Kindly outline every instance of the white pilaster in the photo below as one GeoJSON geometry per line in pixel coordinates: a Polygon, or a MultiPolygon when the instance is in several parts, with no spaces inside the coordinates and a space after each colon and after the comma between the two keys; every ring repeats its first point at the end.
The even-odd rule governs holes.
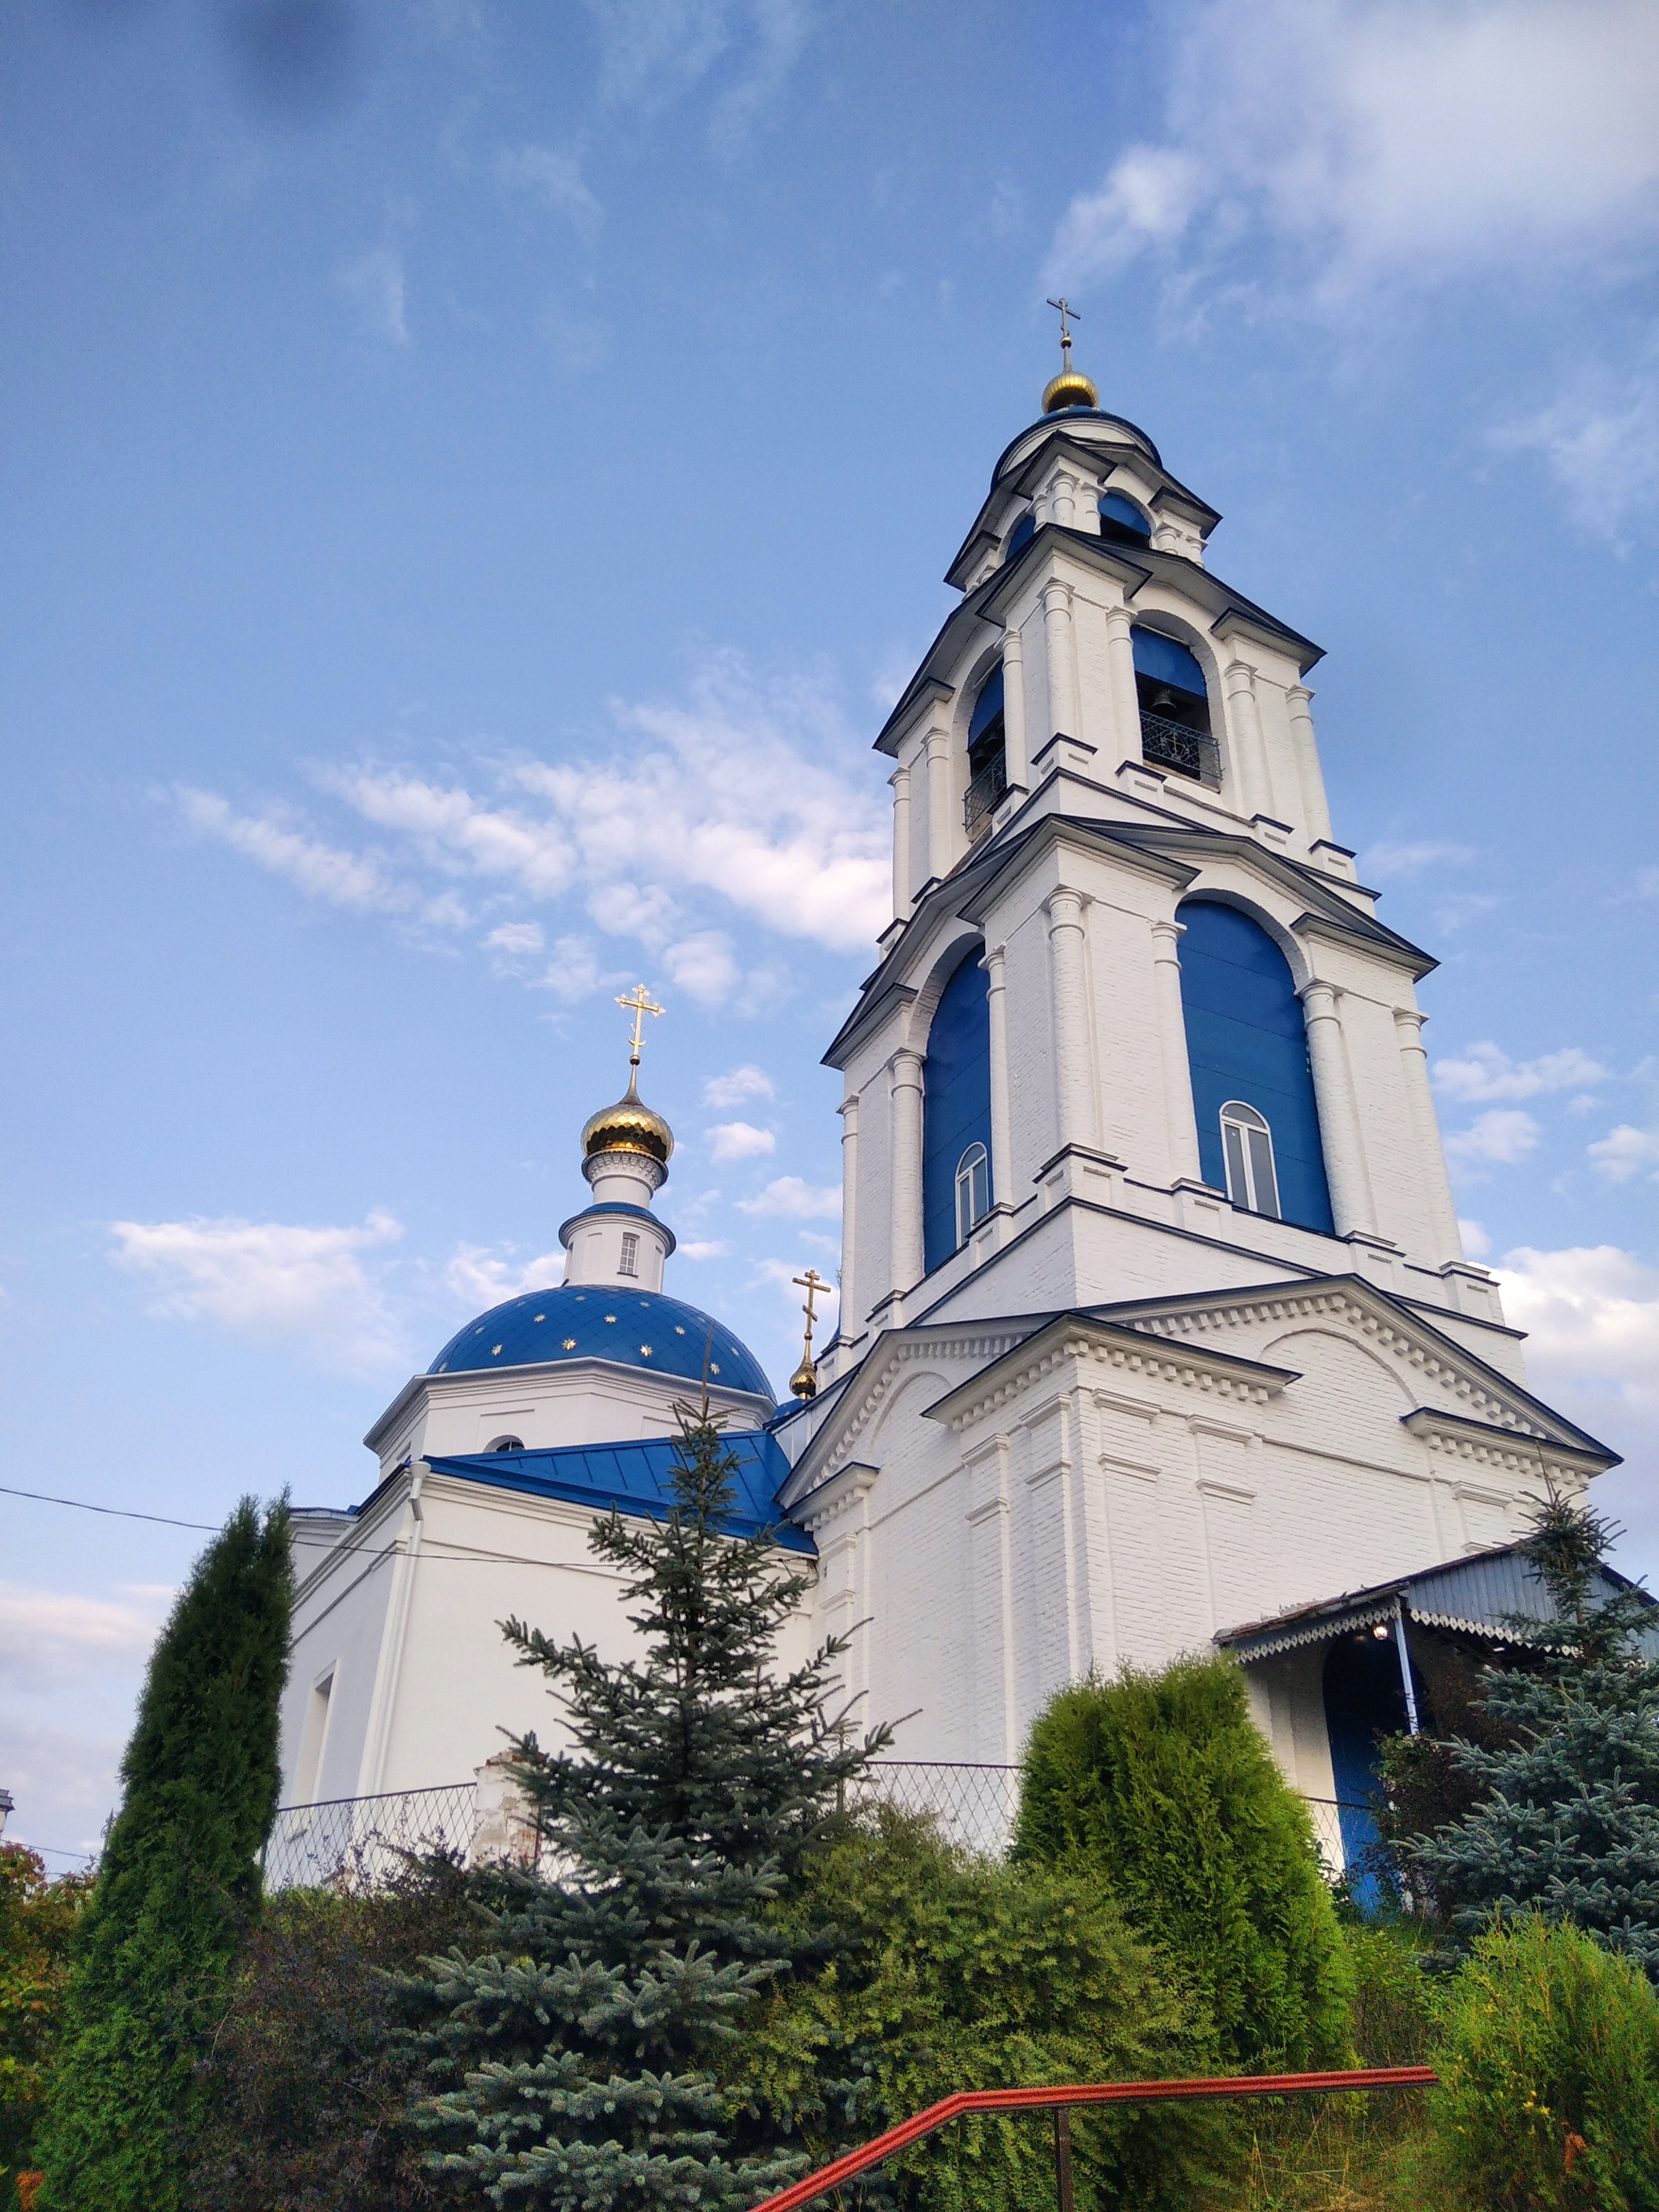
{"type": "Polygon", "coordinates": [[[861,1325],[866,1307],[856,1284],[856,1233],[858,1200],[858,1139],[859,1093],[849,1093],[838,1110],[842,1119],[843,1226],[840,1269],[841,1304],[838,1334],[846,1337],[856,1333],[861,1325]]]}
{"type": "Polygon", "coordinates": [[[1006,630],[1003,647],[1005,760],[1006,782],[1011,787],[1029,788],[1030,777],[1023,659],[1023,636],[1018,625],[1011,623],[1006,630]]]}
{"type": "Polygon", "coordinates": [[[1291,736],[1303,804],[1303,827],[1307,844],[1332,839],[1332,829],[1310,710],[1311,692],[1300,684],[1289,687],[1286,693],[1291,736]]]}
{"type": "Polygon", "coordinates": [[[1134,669],[1131,615],[1127,606],[1121,604],[1108,608],[1106,617],[1112,714],[1116,742],[1116,756],[1112,763],[1114,769],[1121,759],[1139,760],[1142,752],[1139,698],[1134,669]]]}
{"type": "Polygon", "coordinates": [[[1084,897],[1073,890],[1063,889],[1052,892],[1045,903],[1049,926],[1053,1032],[1059,1144],[1091,1146],[1095,1140],[1094,1089],[1084,933],[1084,897]]]}
{"type": "Polygon", "coordinates": [[[1376,1226],[1353,1087],[1337,1004],[1338,992],[1331,983],[1315,981],[1305,985],[1301,992],[1322,1141],[1336,1234],[1372,1231],[1376,1226]]]}
{"type": "Polygon", "coordinates": [[[926,765],[928,833],[928,876],[941,880],[952,866],[954,842],[951,832],[950,739],[948,729],[937,720],[928,729],[926,740],[926,765]]]}
{"type": "Polygon", "coordinates": [[[893,912],[896,921],[908,921],[912,908],[912,891],[915,881],[911,856],[911,771],[908,766],[897,766],[890,780],[893,793],[893,912]]]}
{"type": "Polygon", "coordinates": [[[922,1279],[924,1266],[921,1170],[923,1129],[922,1057],[912,1049],[901,1048],[891,1062],[890,1087],[892,1115],[891,1205],[891,1289],[902,1294],[922,1279]]]}
{"type": "Polygon", "coordinates": [[[1152,923],[1154,979],[1164,1098],[1164,1120],[1169,1136],[1170,1164],[1175,1180],[1201,1181],[1198,1139],[1185,1030],[1178,945],[1186,927],[1173,920],[1152,923]]]}
{"type": "Polygon", "coordinates": [[[1264,740],[1255,685],[1255,671],[1248,663],[1235,659],[1224,671],[1235,767],[1239,787],[1233,799],[1238,811],[1248,818],[1259,812],[1273,814],[1273,802],[1267,769],[1264,740]]]}
{"type": "Polygon", "coordinates": [[[1074,737],[1080,734],[1078,714],[1071,586],[1054,578],[1042,589],[1050,727],[1044,738],[1060,732],[1074,737]]]}
{"type": "Polygon", "coordinates": [[[993,1201],[1012,1200],[1013,1190],[1012,1164],[1012,1097],[1008,1061],[1006,989],[1006,948],[1000,945],[988,949],[982,962],[988,976],[988,999],[992,1133],[991,1192],[993,1201]]]}
{"type": "Polygon", "coordinates": [[[1396,1007],[1393,1015],[1417,1144],[1418,1174],[1426,1200],[1437,1259],[1443,1264],[1463,1261],[1464,1255],[1429,1076],[1426,1053],[1420,1036],[1425,1016],[1418,1010],[1396,1007]]]}

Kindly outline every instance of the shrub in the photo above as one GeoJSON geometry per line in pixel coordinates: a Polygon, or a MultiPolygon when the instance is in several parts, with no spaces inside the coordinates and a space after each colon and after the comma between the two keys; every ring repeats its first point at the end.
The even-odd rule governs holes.
{"type": "Polygon", "coordinates": [[[1243,1677],[1231,1662],[1188,1658],[1153,1675],[1127,1668],[1114,1682],[1094,1678],[1058,1694],[1036,1723],[1026,1756],[1015,1852],[1025,1863],[1093,1864],[1112,1882],[1137,1930],[1163,1950],[1200,1996],[1215,2026],[1215,2057],[1224,2067],[1290,2071],[1348,2063],[1352,1972],[1304,1807],[1285,1785],[1249,1713],[1243,1677]]]}
{"type": "Polygon", "coordinates": [[[90,1875],[77,1873],[51,1881],[40,1856],[21,1844],[0,1844],[0,2206],[11,2212],[18,2202],[19,2178],[36,2166],[34,2136],[43,2111],[47,2073],[59,2037],[72,1932],[92,1883],[90,1875]]]}
{"type": "Polygon", "coordinates": [[[1424,2063],[1432,2036],[1434,1984],[1424,1970],[1423,1955],[1415,1929],[1403,1922],[1346,1925],[1343,1931],[1353,1970],[1352,2035],[1360,2064],[1373,2068],[1424,2063]]]}
{"type": "Polygon", "coordinates": [[[406,2212],[448,2199],[424,2167],[425,2145],[406,2122],[417,2057],[398,2032],[396,1993],[387,1974],[412,1967],[422,1954],[475,1936],[479,1919],[471,1895],[482,1884],[446,1860],[420,1863],[384,1887],[292,1890],[276,1894],[246,1935],[230,1976],[228,2005],[199,2076],[204,2110],[191,2148],[185,2203],[204,2212],[313,2212],[321,2205],[372,2205],[376,2212],[406,2212]]]}
{"type": "Polygon", "coordinates": [[[1433,2060],[1442,2081],[1429,2100],[1431,2133],[1425,2177],[1448,2204],[1475,2212],[1651,2212],[1659,2207],[1659,2001],[1640,1971],[1577,1929],[1530,1916],[1480,1937],[1449,1989],[1433,2060]]]}
{"type": "MultiPolygon", "coordinates": [[[[859,1823],[809,1861],[781,1913],[801,1929],[831,1921],[840,1935],[834,1963],[757,2002],[732,2058],[732,2091],[823,2162],[956,2090],[1163,2076],[1200,2071],[1211,2039],[1207,2023],[1151,1948],[1130,1931],[1104,1878],[1087,1866],[1004,1865],[951,1850],[927,1820],[885,1810],[859,1823]]],[[[1078,2202],[1183,2207],[1233,2141],[1231,2118],[1215,2106],[1160,2107],[1072,2117],[1078,2202]]],[[[915,2148],[866,2187],[930,2207],[1052,2212],[1055,2177],[1051,2115],[974,2117],[915,2148]]]]}

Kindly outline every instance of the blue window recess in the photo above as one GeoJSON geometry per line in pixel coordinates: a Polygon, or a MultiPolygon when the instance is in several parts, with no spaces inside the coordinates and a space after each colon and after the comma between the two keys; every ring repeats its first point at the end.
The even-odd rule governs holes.
{"type": "Polygon", "coordinates": [[[1137,625],[1131,629],[1133,664],[1138,676],[1193,696],[1200,701],[1207,701],[1207,687],[1201,665],[1187,647],[1164,634],[1137,625]]]}
{"type": "Polygon", "coordinates": [[[1151,526],[1143,512],[1123,494],[1108,491],[1098,501],[1100,536],[1109,542],[1125,543],[1144,547],[1150,542],[1151,526]]]}
{"type": "MultiPolygon", "coordinates": [[[[929,1032],[924,1077],[923,1190],[925,1267],[930,1274],[957,1249],[957,1170],[964,1157],[975,1144],[991,1154],[988,975],[981,964],[981,948],[975,945],[953,972],[943,993],[929,1032]]],[[[992,1161],[985,1188],[988,1204],[995,1169],[992,1161]]]]}
{"type": "Polygon", "coordinates": [[[1005,561],[1012,559],[1035,535],[1036,525],[1034,513],[1028,509],[1015,525],[1008,538],[1005,551],[1005,561]]]}
{"type": "Polygon", "coordinates": [[[1380,1837],[1374,1812],[1379,1793],[1378,1747],[1382,1737],[1404,1732],[1408,1723],[1393,1629],[1379,1623],[1340,1638],[1329,1646],[1323,1664],[1322,1683],[1342,1848],[1352,1896],[1361,1912],[1370,1917],[1394,1901],[1376,1860],[1380,1837]]]}
{"type": "MultiPolygon", "coordinates": [[[[1255,1109],[1270,1129],[1279,1212],[1284,1219],[1328,1235],[1334,1228],[1303,1014],[1287,962],[1266,931],[1232,907],[1202,898],[1188,901],[1177,911],[1186,932],[1180,942],[1182,1000],[1202,1172],[1207,1184],[1231,1190],[1224,1146],[1223,1109],[1242,1103],[1255,1109]]],[[[1244,1194],[1234,1193],[1236,1203],[1249,1203],[1244,1194]]]]}

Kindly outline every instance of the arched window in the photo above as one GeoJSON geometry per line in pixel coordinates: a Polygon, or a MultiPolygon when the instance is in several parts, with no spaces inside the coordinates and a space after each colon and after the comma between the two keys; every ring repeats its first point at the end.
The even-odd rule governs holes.
{"type": "Polygon", "coordinates": [[[1219,901],[1197,896],[1179,907],[1182,994],[1202,1173],[1206,1182],[1247,1206],[1327,1235],[1334,1230],[1303,1012],[1289,967],[1274,940],[1249,916],[1219,901]],[[1267,1188],[1252,1164],[1252,1139],[1263,1138],[1276,1207],[1260,1202],[1267,1188]],[[1236,1170],[1228,1153],[1235,1142],[1240,1149],[1241,1166],[1236,1170]]]}
{"type": "Polygon", "coordinates": [[[637,1232],[623,1232],[622,1236],[618,1274],[626,1277],[636,1277],[638,1273],[638,1255],[640,1238],[637,1232]]]}
{"type": "Polygon", "coordinates": [[[515,1435],[505,1435],[496,1438],[486,1448],[488,1452],[496,1454],[524,1451],[525,1447],[521,1439],[515,1435]]]}
{"type": "Polygon", "coordinates": [[[1034,511],[1028,508],[1017,521],[1008,538],[1005,550],[1005,562],[1012,559],[1035,535],[1036,525],[1034,511]]]}
{"type": "Polygon", "coordinates": [[[922,1186],[925,1269],[930,1273],[947,1261],[963,1241],[957,1200],[959,1164],[977,1146],[986,1158],[985,1207],[992,1202],[988,976],[980,962],[983,947],[975,942],[952,973],[945,988],[929,1030],[924,1072],[922,1186]]]}
{"type": "Polygon", "coordinates": [[[1109,491],[1098,501],[1099,532],[1103,540],[1144,548],[1151,540],[1151,524],[1139,506],[1120,492],[1109,491]]]}
{"type": "Polygon", "coordinates": [[[1131,631],[1140,716],[1143,758],[1160,768],[1217,787],[1219,781],[1218,760],[1211,732],[1207,687],[1201,665],[1184,644],[1160,632],[1137,624],[1131,631]]]}
{"type": "Polygon", "coordinates": [[[988,833],[995,805],[1006,789],[1003,666],[1000,661],[980,689],[970,720],[968,738],[969,780],[964,799],[964,824],[972,842],[988,833]]]}
{"type": "Polygon", "coordinates": [[[1270,1129],[1266,1119],[1249,1104],[1235,1100],[1223,1105],[1220,1118],[1228,1194],[1234,1206],[1277,1218],[1281,1218],[1270,1129]]]}
{"type": "Polygon", "coordinates": [[[989,1162],[985,1145],[976,1142],[965,1151],[956,1169],[955,1187],[957,1245],[965,1243],[974,1226],[990,1211],[989,1162]]]}

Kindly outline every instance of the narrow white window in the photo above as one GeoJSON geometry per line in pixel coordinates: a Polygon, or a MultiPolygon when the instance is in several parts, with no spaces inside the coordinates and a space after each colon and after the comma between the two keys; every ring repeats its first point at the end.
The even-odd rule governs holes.
{"type": "Polygon", "coordinates": [[[334,1678],[332,1669],[313,1685],[307,1704],[302,1731],[300,1759],[295,1778],[295,1802],[305,1806],[315,1802],[325,1741],[334,1678]]]}
{"type": "Polygon", "coordinates": [[[990,1210],[988,1158],[984,1145],[974,1144],[963,1156],[956,1170],[955,1185],[957,1246],[965,1243],[973,1227],[990,1210]]]}
{"type": "Polygon", "coordinates": [[[621,1255],[618,1269],[619,1274],[625,1277],[638,1277],[637,1259],[640,1238],[636,1232],[623,1232],[621,1242],[621,1255]]]}
{"type": "Polygon", "coordinates": [[[1229,1197],[1234,1206],[1275,1218],[1282,1218],[1268,1122],[1257,1110],[1243,1102],[1231,1101],[1223,1106],[1220,1115],[1229,1197]]]}

